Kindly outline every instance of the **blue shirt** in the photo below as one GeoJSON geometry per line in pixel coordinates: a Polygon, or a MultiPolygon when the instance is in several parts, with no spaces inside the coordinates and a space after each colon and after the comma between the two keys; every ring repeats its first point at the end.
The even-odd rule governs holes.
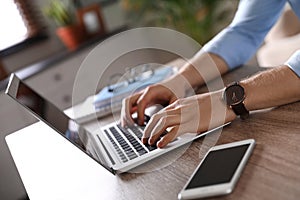
{"type": "MultiPolygon", "coordinates": [[[[299,19],[300,17],[300,0],[241,0],[234,18],[230,25],[218,34],[209,42],[203,47],[203,51],[213,53],[218,55],[224,59],[230,69],[232,69],[243,64],[250,59],[261,45],[266,35],[278,19],[287,1],[299,19]]],[[[293,54],[285,64],[288,65],[300,78],[300,49],[293,54]]]]}

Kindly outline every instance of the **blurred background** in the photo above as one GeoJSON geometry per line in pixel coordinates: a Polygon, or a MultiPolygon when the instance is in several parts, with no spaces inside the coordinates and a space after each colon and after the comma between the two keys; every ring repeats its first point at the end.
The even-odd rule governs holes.
{"type": "MultiPolygon", "coordinates": [[[[176,0],[168,0],[164,1],[156,0],[149,1],[145,0],[87,0],[83,1],[73,0],[61,0],[63,1],[39,0],[26,1],[18,0],[3,0],[1,3],[1,16],[0,21],[1,31],[0,54],[4,67],[8,72],[12,72],[49,57],[65,49],[64,43],[57,34],[57,29],[63,26],[79,23],[76,10],[96,4],[100,6],[102,18],[105,25],[106,33],[109,33],[121,27],[125,27],[130,28],[146,26],[154,26],[165,27],[177,30],[190,36],[196,40],[202,45],[220,30],[229,23],[236,9],[237,0],[224,1],[216,0],[192,0],[188,1],[176,0]],[[57,5],[52,7],[53,17],[49,16],[46,11],[52,3],[63,2],[66,6],[66,13],[59,12],[55,13],[55,9],[62,10],[57,5]],[[60,23],[64,17],[69,19],[65,19],[65,22],[60,23]]],[[[77,32],[81,29],[79,25],[77,32]]],[[[88,41],[85,39],[80,42],[88,41]]]]}
{"type": "MultiPolygon", "coordinates": [[[[6,97],[3,93],[7,83],[7,78],[10,73],[15,72],[41,94],[50,100],[61,109],[65,109],[71,106],[72,87],[77,71],[85,57],[95,45],[112,35],[132,28],[149,26],[164,27],[177,30],[188,35],[203,45],[224,27],[230,23],[237,8],[238,0],[223,1],[219,0],[150,0],[38,0],[26,1],[22,0],[0,0],[0,86],[1,90],[0,97],[0,174],[0,199],[28,199],[26,192],[5,142],[5,136],[34,122],[34,119],[6,97]]],[[[161,56],[161,52],[145,51],[123,57],[126,61],[130,60],[130,56],[138,56],[142,60],[150,55],[160,63],[164,63],[174,59],[174,55],[161,56]]],[[[111,73],[116,73],[122,64],[127,62],[116,62],[115,71],[111,73]]]]}

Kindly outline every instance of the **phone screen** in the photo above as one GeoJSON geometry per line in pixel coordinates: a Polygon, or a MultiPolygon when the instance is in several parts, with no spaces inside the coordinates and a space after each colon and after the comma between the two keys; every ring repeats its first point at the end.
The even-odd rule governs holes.
{"type": "Polygon", "coordinates": [[[185,189],[190,189],[195,188],[212,185],[225,183],[230,182],[243,157],[247,150],[250,144],[246,144],[237,146],[224,149],[214,150],[209,152],[205,159],[201,164],[197,171],[185,189]]]}

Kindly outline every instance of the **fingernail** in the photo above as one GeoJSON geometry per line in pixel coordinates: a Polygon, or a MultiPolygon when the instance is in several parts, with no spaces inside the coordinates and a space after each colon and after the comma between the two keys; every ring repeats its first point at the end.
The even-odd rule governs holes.
{"type": "Polygon", "coordinates": [[[163,148],[164,147],[164,143],[161,141],[160,140],[157,144],[158,149],[159,148],[163,148]]]}
{"type": "Polygon", "coordinates": [[[141,119],[138,119],[138,123],[139,125],[143,125],[143,123],[141,119]]]}
{"type": "Polygon", "coordinates": [[[142,138],[142,142],[143,144],[147,144],[148,142],[148,138],[142,138]]]}
{"type": "Polygon", "coordinates": [[[149,145],[153,145],[154,141],[153,139],[149,139],[148,142],[149,145]]]}
{"type": "Polygon", "coordinates": [[[125,125],[125,121],[122,120],[121,122],[121,126],[124,127],[125,125]]]}

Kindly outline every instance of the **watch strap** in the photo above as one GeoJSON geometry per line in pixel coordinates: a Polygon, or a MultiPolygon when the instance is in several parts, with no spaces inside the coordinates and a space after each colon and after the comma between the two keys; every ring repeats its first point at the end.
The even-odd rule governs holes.
{"type": "Polygon", "coordinates": [[[232,105],[231,107],[235,114],[239,116],[240,116],[241,120],[242,118],[243,120],[248,118],[249,116],[249,111],[245,108],[244,103],[238,103],[240,104],[232,105]]]}

